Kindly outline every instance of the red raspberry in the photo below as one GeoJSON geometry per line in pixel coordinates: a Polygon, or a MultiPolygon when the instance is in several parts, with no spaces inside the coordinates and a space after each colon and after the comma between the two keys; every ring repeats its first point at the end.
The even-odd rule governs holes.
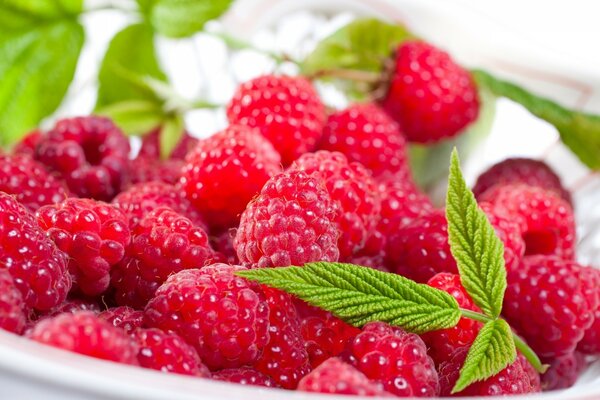
{"type": "Polygon", "coordinates": [[[115,291],[115,298],[117,303],[139,309],[143,308],[153,296],[157,288],[172,274],[185,269],[199,268],[212,262],[214,254],[208,242],[208,237],[202,228],[197,227],[188,219],[166,207],[160,207],[146,215],[138,224],[133,227],[131,244],[127,248],[126,254],[122,261],[116,265],[111,274],[111,284],[115,291]]]}
{"type": "Polygon", "coordinates": [[[40,226],[55,243],[59,249],[65,252],[69,257],[69,268],[73,278],[74,284],[84,295],[93,296],[101,294],[108,288],[110,279],[110,269],[122,259],[125,253],[125,249],[130,240],[130,233],[126,216],[117,208],[112,205],[90,199],[67,199],[58,204],[43,206],[36,214],[37,220],[40,226]]]}
{"type": "Polygon", "coordinates": [[[492,166],[479,176],[476,183],[473,188],[473,192],[477,198],[484,194],[489,189],[498,184],[502,185],[520,183],[540,188],[554,192],[570,204],[571,204],[571,195],[563,186],[559,177],[547,164],[542,161],[525,158],[509,158],[492,166]]]}
{"type": "Polygon", "coordinates": [[[13,153],[16,154],[26,155],[31,157],[35,156],[36,149],[38,145],[41,141],[44,136],[41,130],[36,129],[26,134],[13,148],[13,153]]]}
{"type": "Polygon", "coordinates": [[[0,191],[10,194],[15,196],[18,201],[30,211],[34,212],[43,205],[56,203],[61,201],[68,197],[68,191],[64,183],[51,175],[44,169],[43,165],[35,161],[30,157],[26,155],[0,155],[0,191]]]}
{"type": "Polygon", "coordinates": [[[406,332],[399,328],[390,326],[382,322],[373,322],[365,325],[362,331],[348,344],[346,356],[352,365],[367,376],[371,380],[382,383],[386,391],[400,397],[432,397],[439,394],[439,385],[438,378],[433,361],[427,354],[427,348],[419,336],[406,332]]]}
{"type": "Polygon", "coordinates": [[[137,346],[133,340],[121,330],[112,326],[107,322],[99,318],[93,312],[81,311],[72,314],[68,313],[45,319],[36,324],[27,334],[29,338],[41,343],[92,357],[127,364],[137,365],[137,346]]]}
{"type": "Polygon", "coordinates": [[[323,182],[332,200],[337,203],[337,207],[340,211],[336,223],[341,234],[338,240],[338,245],[341,260],[346,260],[363,247],[369,234],[374,229],[380,209],[380,203],[376,191],[376,185],[371,175],[361,164],[354,162],[350,163],[343,154],[336,152],[322,151],[304,154],[293,163],[289,170],[301,170],[323,182]]]}
{"type": "Polygon", "coordinates": [[[128,334],[132,334],[137,328],[141,328],[143,326],[144,312],[125,306],[120,306],[118,307],[110,308],[100,313],[98,316],[112,325],[122,329],[128,334]]]}
{"type": "Polygon", "coordinates": [[[594,313],[600,304],[598,289],[600,282],[600,276],[572,261],[553,256],[538,256],[525,256],[518,269],[508,271],[508,286],[505,295],[503,313],[510,325],[521,335],[539,356],[545,358],[562,356],[573,352],[577,344],[583,337],[584,333],[593,323],[594,313]]]}
{"type": "Polygon", "coordinates": [[[212,374],[212,378],[216,380],[246,385],[268,387],[278,387],[278,386],[273,379],[250,367],[240,367],[242,368],[227,369],[221,370],[212,374]]]}
{"type": "Polygon", "coordinates": [[[67,267],[67,260],[65,256],[38,225],[34,216],[15,200],[13,196],[0,192],[0,259],[4,260],[0,267],[9,270],[15,284],[22,294],[27,307],[42,311],[50,310],[65,300],[72,283],[67,267]]]}
{"type": "Polygon", "coordinates": [[[493,227],[497,235],[503,243],[504,247],[504,258],[506,268],[510,270],[518,268],[520,261],[524,255],[526,246],[522,236],[522,228],[524,221],[521,217],[510,213],[506,208],[499,204],[493,205],[487,202],[483,202],[478,205],[485,213],[490,223],[493,227]]]}
{"type": "Polygon", "coordinates": [[[257,267],[267,267],[299,265],[315,261],[337,261],[339,256],[337,241],[339,233],[335,223],[338,211],[321,181],[301,171],[292,171],[276,175],[267,182],[258,197],[251,201],[242,215],[240,224],[234,243],[240,261],[246,265],[257,267]]]}
{"type": "Polygon", "coordinates": [[[21,293],[17,288],[8,270],[4,269],[0,269],[0,329],[19,334],[21,334],[27,322],[27,315],[25,309],[25,305],[21,293]]]}
{"type": "Polygon", "coordinates": [[[108,201],[120,192],[121,188],[126,184],[128,172],[128,156],[130,149],[129,142],[123,132],[107,118],[94,116],[65,119],[58,121],[55,126],[41,141],[36,150],[36,159],[65,179],[70,190],[81,197],[90,197],[100,200],[108,201]]]}
{"type": "Polygon", "coordinates": [[[163,182],[155,181],[134,185],[117,196],[112,203],[126,213],[130,220],[130,226],[137,224],[143,217],[156,208],[161,207],[168,207],[189,219],[197,226],[206,230],[208,229],[202,217],[189,201],[185,198],[180,190],[174,186],[163,182]]]}
{"type": "Polygon", "coordinates": [[[549,360],[545,363],[551,367],[541,376],[541,384],[544,391],[563,389],[573,386],[586,365],[585,356],[579,352],[574,352],[560,357],[549,360]]]}
{"type": "Polygon", "coordinates": [[[351,161],[359,162],[371,171],[374,177],[387,173],[396,174],[408,169],[406,143],[397,123],[392,120],[380,107],[372,103],[353,104],[344,110],[330,114],[324,128],[322,141],[319,146],[320,149],[341,152],[351,161]]]}
{"type": "Polygon", "coordinates": [[[240,263],[239,262],[235,249],[233,242],[235,235],[235,230],[227,231],[222,233],[215,237],[210,237],[210,242],[213,248],[228,264],[236,265],[240,263]]]}
{"type": "Polygon", "coordinates": [[[155,296],[148,304],[145,310],[145,322],[151,327],[156,327],[166,331],[173,331],[179,335],[197,350],[203,362],[211,369],[230,368],[240,367],[254,362],[268,343],[269,308],[258,286],[234,275],[235,271],[243,269],[243,267],[220,264],[216,264],[200,269],[184,270],[170,276],[164,284],[156,291],[155,296]]]}
{"type": "Polygon", "coordinates": [[[431,277],[440,272],[458,273],[456,263],[450,251],[448,242],[447,221],[443,210],[432,210],[414,219],[407,224],[398,228],[395,233],[388,238],[386,251],[387,255],[387,265],[395,272],[421,283],[427,282],[431,277]]]}
{"type": "Polygon", "coordinates": [[[456,135],[477,118],[479,111],[479,100],[476,86],[469,72],[454,62],[447,53],[427,43],[420,41],[406,41],[396,50],[394,70],[390,79],[388,93],[381,103],[389,115],[399,123],[402,131],[410,142],[431,143],[456,135]]]}
{"type": "Polygon", "coordinates": [[[48,312],[42,315],[42,317],[51,317],[56,316],[60,314],[67,313],[74,313],[80,311],[89,311],[96,314],[100,313],[100,306],[96,299],[70,298],[58,306],[54,308],[48,312]]]}
{"type": "Polygon", "coordinates": [[[171,332],[164,332],[159,329],[151,328],[153,329],[139,329],[135,332],[134,337],[139,346],[139,351],[137,357],[140,367],[157,370],[163,372],[202,377],[209,377],[210,373],[208,369],[201,361],[195,349],[184,341],[181,337],[171,332]]]}
{"type": "MultiPolygon", "coordinates": [[[[142,137],[142,141],[138,156],[141,157],[151,159],[160,159],[160,140],[159,136],[161,131],[159,127],[146,134],[142,137]]],[[[199,140],[189,135],[189,133],[184,131],[183,135],[169,156],[169,159],[176,160],[184,160],[188,152],[194,148],[198,141],[199,140]]]]}
{"type": "Polygon", "coordinates": [[[508,185],[498,185],[486,191],[480,198],[481,202],[489,202],[494,206],[499,205],[504,207],[514,219],[522,218],[524,222],[522,228],[524,240],[526,244],[526,255],[540,254],[553,255],[571,259],[575,256],[575,225],[573,211],[570,205],[564,200],[553,192],[523,184],[510,184],[508,185]]]}
{"type": "Polygon", "coordinates": [[[302,77],[279,76],[265,75],[241,84],[227,108],[227,114],[229,121],[233,124],[242,124],[259,129],[263,136],[267,138],[281,155],[282,163],[287,166],[302,154],[314,150],[321,137],[326,117],[324,107],[317,93],[310,82],[302,77]]]}
{"type": "MultiPolygon", "coordinates": [[[[429,349],[429,354],[438,366],[442,363],[450,360],[455,350],[462,347],[467,347],[472,344],[481,328],[482,323],[466,318],[461,318],[456,326],[452,328],[428,332],[422,335],[423,340],[427,345],[429,349]]],[[[428,285],[446,292],[452,295],[457,301],[461,308],[474,311],[482,312],[473,302],[471,298],[462,285],[459,275],[448,273],[438,273],[427,282],[428,285]]]]}
{"type": "MultiPolygon", "coordinates": [[[[525,357],[519,354],[515,361],[497,374],[482,381],[475,382],[460,392],[455,395],[459,396],[502,396],[519,394],[536,393],[541,391],[539,376],[525,357]]],[[[458,378],[460,369],[463,365],[469,349],[465,347],[456,350],[451,359],[442,363],[439,368],[439,373],[442,396],[450,396],[452,390],[458,378]]]]}
{"type": "Polygon", "coordinates": [[[392,395],[384,390],[380,384],[371,381],[362,373],[352,366],[339,359],[334,357],[327,360],[300,381],[298,386],[298,390],[310,392],[350,395],[392,397],[392,395]]]}
{"type": "Polygon", "coordinates": [[[148,157],[141,157],[139,156],[130,162],[129,168],[130,170],[130,184],[136,184],[155,181],[163,182],[174,185],[179,181],[181,170],[184,164],[183,160],[172,159],[166,160],[152,159],[148,157]]]}
{"type": "Polygon", "coordinates": [[[206,218],[211,226],[217,230],[234,226],[239,223],[239,216],[251,199],[256,196],[267,180],[281,170],[281,159],[271,144],[255,129],[240,125],[233,125],[200,142],[188,156],[182,171],[180,184],[187,197],[206,218]]]}

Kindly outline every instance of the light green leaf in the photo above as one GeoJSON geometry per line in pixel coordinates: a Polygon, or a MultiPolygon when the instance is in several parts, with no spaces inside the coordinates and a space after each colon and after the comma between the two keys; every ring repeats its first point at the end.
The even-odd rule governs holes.
{"type": "Polygon", "coordinates": [[[372,321],[381,321],[398,326],[415,333],[422,333],[427,331],[447,328],[455,326],[461,315],[456,300],[449,294],[426,285],[418,284],[399,275],[387,273],[364,267],[349,264],[316,262],[299,267],[268,268],[240,271],[237,275],[286,291],[316,306],[329,311],[351,324],[361,326],[372,321]]]}
{"type": "Polygon", "coordinates": [[[506,367],[516,359],[516,351],[510,327],[504,320],[498,319],[487,322],[480,331],[470,348],[464,363],[461,369],[459,377],[451,393],[456,393],[461,391],[474,382],[486,379],[498,373],[506,367]]]}
{"type": "Polygon", "coordinates": [[[550,123],[556,127],[564,144],[585,164],[592,169],[600,169],[600,116],[589,114],[568,109],[552,101],[533,94],[522,88],[509,82],[501,80],[482,70],[476,70],[472,72],[478,85],[486,88],[498,96],[502,96],[521,104],[534,115],[550,123]]]}
{"type": "Polygon", "coordinates": [[[2,32],[19,30],[27,30],[41,23],[52,21],[53,22],[70,18],[72,19],[82,12],[82,6],[83,0],[0,0],[0,29],[2,32]]]}
{"type": "Polygon", "coordinates": [[[154,101],[140,100],[133,99],[111,104],[96,110],[96,114],[104,115],[110,118],[126,133],[130,135],[142,135],[150,132],[150,131],[163,123],[166,117],[161,106],[154,101]]]}
{"type": "Polygon", "coordinates": [[[159,33],[169,37],[184,37],[189,36],[201,30],[206,22],[217,18],[225,12],[230,6],[233,0],[155,0],[152,5],[150,12],[150,21],[152,25],[159,33]]]}
{"type": "Polygon", "coordinates": [[[165,159],[169,156],[176,146],[183,135],[184,131],[184,122],[182,117],[178,115],[174,115],[165,121],[161,128],[159,135],[160,151],[161,158],[165,159]]]}
{"type": "Polygon", "coordinates": [[[461,171],[457,151],[452,152],[446,204],[446,212],[450,249],[456,261],[463,285],[474,301],[486,315],[495,318],[500,315],[506,284],[506,272],[503,255],[504,251],[503,243],[497,236],[492,226],[483,212],[478,206],[473,194],[467,186],[461,171]]]}

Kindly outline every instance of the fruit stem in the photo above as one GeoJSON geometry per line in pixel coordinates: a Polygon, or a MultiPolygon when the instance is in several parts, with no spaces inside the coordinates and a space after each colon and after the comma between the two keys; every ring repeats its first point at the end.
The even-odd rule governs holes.
{"type": "Polygon", "coordinates": [[[464,317],[484,323],[486,323],[492,320],[491,318],[481,313],[461,308],[460,311],[463,317],[464,317]]]}
{"type": "Polygon", "coordinates": [[[517,349],[531,364],[540,374],[544,373],[548,369],[549,365],[543,364],[535,352],[528,346],[524,340],[517,335],[518,334],[513,333],[513,338],[515,345],[517,349]]]}
{"type": "Polygon", "coordinates": [[[312,80],[321,78],[325,77],[342,79],[345,80],[349,80],[357,82],[372,83],[376,83],[380,82],[381,78],[381,74],[374,72],[358,70],[344,69],[325,69],[317,71],[312,74],[308,75],[308,78],[312,80]]]}

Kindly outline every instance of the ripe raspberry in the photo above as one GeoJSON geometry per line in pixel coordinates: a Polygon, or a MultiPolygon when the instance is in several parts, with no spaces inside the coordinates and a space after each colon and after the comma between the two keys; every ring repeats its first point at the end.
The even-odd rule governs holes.
{"type": "Polygon", "coordinates": [[[34,157],[38,145],[41,141],[43,137],[43,133],[38,128],[26,134],[14,147],[13,150],[13,154],[28,155],[26,156],[34,157]]]}
{"type": "MultiPolygon", "coordinates": [[[[520,394],[535,393],[541,391],[539,376],[525,357],[519,354],[515,361],[497,374],[482,381],[473,383],[462,391],[455,394],[458,396],[502,396],[520,394]]],[[[469,349],[465,347],[456,350],[451,359],[441,364],[439,368],[441,391],[441,396],[450,396],[452,390],[458,378],[460,369],[463,365],[469,349]]]]}
{"type": "Polygon", "coordinates": [[[60,314],[67,313],[75,313],[79,311],[89,311],[96,314],[100,313],[100,306],[98,303],[97,299],[70,298],[66,300],[62,303],[48,312],[42,315],[42,317],[51,317],[56,316],[60,314]]]}
{"type": "Polygon", "coordinates": [[[55,243],[57,247],[69,256],[69,269],[73,277],[74,284],[84,295],[93,296],[101,294],[108,288],[110,280],[110,269],[122,259],[125,253],[125,249],[130,240],[130,233],[126,216],[117,208],[109,204],[89,199],[67,199],[58,204],[43,206],[36,214],[37,220],[40,226],[55,243]]]}
{"type": "Polygon", "coordinates": [[[146,182],[159,181],[174,185],[179,181],[181,170],[184,164],[183,160],[172,159],[166,160],[152,159],[148,157],[142,157],[138,156],[133,160],[131,160],[129,165],[130,173],[130,182],[132,185],[146,182]]]}
{"type": "Polygon", "coordinates": [[[112,203],[126,213],[130,220],[130,226],[137,224],[143,217],[156,208],[161,207],[169,207],[183,216],[189,219],[197,226],[205,230],[208,229],[202,217],[189,201],[183,195],[179,189],[172,185],[156,181],[138,184],[132,186],[128,189],[117,196],[112,203]]]}
{"type": "Polygon", "coordinates": [[[281,158],[273,147],[257,130],[241,125],[232,125],[210,137],[200,141],[186,159],[181,175],[180,184],[187,197],[192,203],[206,218],[210,225],[218,230],[239,224],[239,216],[251,199],[256,196],[267,180],[280,171],[281,158]]]}
{"type": "Polygon", "coordinates": [[[337,358],[333,357],[328,359],[322,364],[301,380],[298,386],[298,390],[310,392],[350,395],[392,397],[392,395],[383,390],[382,385],[371,381],[361,372],[349,364],[337,358]]]}
{"type": "Polygon", "coordinates": [[[258,197],[251,201],[242,215],[240,224],[234,243],[239,259],[243,264],[254,267],[267,267],[299,265],[314,261],[337,261],[339,256],[337,241],[339,233],[335,223],[338,211],[325,188],[319,180],[300,171],[292,171],[276,175],[267,182],[258,197]]]}
{"type": "Polygon", "coordinates": [[[239,264],[239,261],[233,243],[235,235],[235,231],[226,231],[216,236],[210,238],[210,242],[213,249],[229,264],[235,265],[239,264]]]}
{"type": "Polygon", "coordinates": [[[132,334],[137,328],[141,328],[143,324],[144,315],[143,311],[135,310],[132,308],[125,306],[120,306],[118,307],[110,308],[100,313],[98,316],[112,325],[122,329],[128,334],[132,334]]]}
{"type": "Polygon", "coordinates": [[[473,188],[473,192],[478,199],[483,194],[489,189],[498,184],[502,185],[520,183],[540,188],[554,192],[570,204],[572,203],[571,198],[571,194],[563,187],[560,179],[552,169],[547,164],[542,161],[525,158],[509,158],[492,166],[479,176],[476,183],[473,188]]]}
{"type": "Polygon", "coordinates": [[[526,250],[525,254],[530,255],[539,254],[554,255],[564,258],[572,259],[575,254],[575,225],[573,211],[568,203],[553,192],[523,184],[510,184],[506,185],[498,185],[486,191],[480,198],[481,202],[490,202],[493,206],[500,205],[506,208],[512,218],[522,218],[524,222],[522,228],[524,240],[526,244],[526,250]]]}
{"type": "Polygon", "coordinates": [[[67,267],[67,260],[65,256],[38,225],[34,217],[10,195],[0,192],[0,259],[4,260],[0,267],[9,270],[16,286],[20,290],[27,307],[42,311],[51,309],[64,301],[72,283],[67,267]]]}
{"type": "Polygon", "coordinates": [[[137,357],[140,367],[157,370],[163,372],[202,377],[209,377],[210,373],[208,369],[201,361],[195,349],[184,341],[181,337],[171,332],[164,332],[159,329],[151,328],[153,329],[139,329],[134,333],[134,337],[139,346],[139,351],[137,357]]]}
{"type": "Polygon", "coordinates": [[[259,129],[263,136],[267,138],[281,155],[281,159],[284,165],[288,165],[302,154],[314,150],[321,137],[326,117],[324,107],[317,93],[310,82],[304,78],[298,77],[265,75],[244,83],[240,85],[227,108],[227,115],[231,124],[242,124],[259,129]]]}
{"type": "MultiPolygon", "coordinates": [[[[142,136],[142,143],[138,155],[140,157],[151,159],[160,159],[160,127],[142,136]]],[[[189,133],[184,131],[183,135],[171,153],[168,159],[175,160],[184,160],[189,151],[194,148],[198,141],[199,140],[189,135],[189,133]]]]}
{"type": "Polygon", "coordinates": [[[17,288],[8,270],[4,269],[0,269],[0,329],[19,334],[21,334],[27,322],[27,315],[25,309],[25,305],[21,293],[17,288]]]}
{"type": "Polygon", "coordinates": [[[373,381],[382,383],[386,391],[400,397],[432,397],[439,394],[439,386],[438,377],[432,360],[427,354],[426,346],[417,335],[406,332],[399,328],[390,326],[381,322],[373,322],[365,325],[360,333],[348,344],[346,356],[351,364],[373,381]]]}
{"type": "MultiPolygon", "coordinates": [[[[481,328],[482,324],[471,319],[465,318],[461,318],[456,326],[452,328],[428,332],[421,336],[429,349],[429,354],[438,366],[442,363],[450,360],[456,349],[463,347],[467,347],[472,344],[481,328]]],[[[457,301],[461,308],[474,311],[481,311],[473,302],[471,298],[462,285],[459,275],[448,273],[438,273],[426,283],[430,286],[442,290],[452,295],[457,301]]]]}
{"type": "Polygon", "coordinates": [[[150,326],[177,333],[198,351],[202,361],[211,369],[234,368],[250,364],[258,358],[269,339],[267,332],[269,327],[269,308],[258,286],[234,275],[235,271],[243,269],[243,267],[220,264],[216,264],[200,269],[184,270],[170,276],[167,280],[157,291],[146,307],[145,312],[145,322],[150,326]]]}
{"type": "Polygon", "coordinates": [[[372,172],[373,176],[379,176],[386,173],[396,174],[408,168],[406,142],[397,124],[378,106],[372,103],[353,104],[344,110],[330,114],[325,125],[319,148],[325,150],[342,152],[350,161],[359,162],[372,172]]]}
{"type": "Polygon", "coordinates": [[[497,235],[504,244],[504,258],[506,268],[510,270],[518,268],[520,261],[524,255],[526,246],[522,236],[522,232],[521,228],[525,221],[518,215],[511,215],[506,208],[499,204],[493,205],[487,202],[483,202],[478,205],[485,213],[490,223],[493,227],[497,235]]]}
{"type": "Polygon", "coordinates": [[[94,116],[65,119],[58,121],[55,126],[41,141],[36,150],[36,159],[55,172],[65,180],[70,190],[81,197],[88,197],[108,201],[116,195],[126,183],[128,174],[128,154],[130,150],[129,141],[121,131],[108,118],[94,116]]]}
{"type": "Polygon", "coordinates": [[[573,386],[582,371],[586,365],[585,356],[579,352],[574,352],[560,357],[548,360],[545,363],[550,365],[549,369],[541,376],[541,384],[544,391],[563,389],[573,386]]]}
{"type": "Polygon", "coordinates": [[[18,201],[30,211],[34,212],[43,205],[56,203],[61,201],[68,197],[68,191],[64,183],[54,177],[45,170],[42,164],[35,161],[30,157],[26,155],[0,155],[0,191],[10,194],[15,196],[18,201]]]}
{"type": "Polygon", "coordinates": [[[31,331],[27,332],[27,337],[41,343],[92,357],[126,364],[137,365],[137,346],[133,340],[121,330],[112,326],[107,322],[98,318],[93,312],[81,311],[73,314],[66,313],[50,318],[45,319],[36,324],[31,331]]]}
{"type": "Polygon", "coordinates": [[[289,170],[301,170],[323,182],[332,200],[337,203],[337,207],[340,211],[336,223],[341,234],[338,240],[338,246],[340,253],[340,258],[345,261],[358,251],[363,248],[368,236],[374,229],[380,209],[380,203],[376,191],[376,184],[371,175],[361,164],[355,162],[350,163],[343,154],[336,152],[322,151],[304,154],[293,163],[289,170]]]}
{"type": "Polygon", "coordinates": [[[405,41],[396,51],[394,68],[386,97],[382,101],[383,107],[390,116],[399,123],[401,130],[410,142],[431,143],[456,135],[477,118],[479,111],[479,102],[477,89],[468,71],[455,63],[447,53],[421,41],[405,41]]]}
{"type": "Polygon", "coordinates": [[[268,387],[278,387],[274,380],[258,371],[249,367],[240,367],[242,368],[224,369],[212,374],[212,378],[216,380],[246,385],[268,387]]]}
{"type": "Polygon", "coordinates": [[[538,256],[525,256],[517,269],[508,271],[508,286],[505,295],[503,313],[509,323],[527,342],[539,356],[545,358],[562,356],[573,352],[577,344],[583,337],[585,331],[592,325],[595,311],[600,303],[598,289],[600,282],[600,276],[572,261],[553,256],[538,256]]]}
{"type": "Polygon", "coordinates": [[[456,263],[450,251],[448,242],[447,221],[443,210],[432,210],[414,219],[407,224],[398,228],[388,239],[386,251],[387,255],[387,265],[395,272],[421,283],[427,282],[431,277],[440,272],[458,273],[456,263]]]}
{"type": "Polygon", "coordinates": [[[152,298],[157,288],[172,274],[185,269],[199,268],[212,262],[214,253],[208,242],[208,237],[202,228],[197,227],[188,219],[166,207],[160,207],[146,215],[132,230],[132,240],[122,261],[115,266],[111,274],[111,284],[115,291],[115,299],[118,304],[140,309],[152,298]]]}
{"type": "MultiPolygon", "coordinates": [[[[586,330],[582,339],[577,346],[577,350],[585,354],[595,355],[600,354],[600,306],[594,310],[594,321],[590,327],[586,330]]],[[[584,275],[583,279],[591,282],[595,282],[600,278],[600,273],[597,269],[591,268],[587,268],[583,270],[584,275]]]]}

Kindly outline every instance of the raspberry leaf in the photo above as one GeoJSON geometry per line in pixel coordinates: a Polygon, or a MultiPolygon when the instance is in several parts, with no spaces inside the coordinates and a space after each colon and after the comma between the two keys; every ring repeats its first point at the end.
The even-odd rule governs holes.
{"type": "Polygon", "coordinates": [[[483,326],[470,348],[464,363],[461,369],[459,377],[451,393],[456,393],[461,391],[474,382],[486,379],[496,374],[502,370],[516,359],[516,350],[511,330],[509,325],[503,320],[497,319],[488,322],[483,326]]]}
{"type": "Polygon", "coordinates": [[[484,213],[478,206],[473,194],[467,186],[460,169],[458,154],[456,149],[452,152],[446,204],[446,215],[448,223],[448,233],[451,252],[456,261],[462,284],[475,303],[487,315],[496,319],[501,313],[504,294],[507,284],[503,253],[504,247],[484,213]]]}
{"type": "Polygon", "coordinates": [[[454,298],[447,293],[423,284],[416,283],[399,275],[379,271],[350,264],[321,262],[315,262],[299,267],[269,268],[239,271],[238,275],[285,291],[334,314],[351,324],[359,327],[371,321],[381,321],[401,327],[411,332],[418,333],[447,328],[455,326],[461,315],[458,304],[454,298]]]}

